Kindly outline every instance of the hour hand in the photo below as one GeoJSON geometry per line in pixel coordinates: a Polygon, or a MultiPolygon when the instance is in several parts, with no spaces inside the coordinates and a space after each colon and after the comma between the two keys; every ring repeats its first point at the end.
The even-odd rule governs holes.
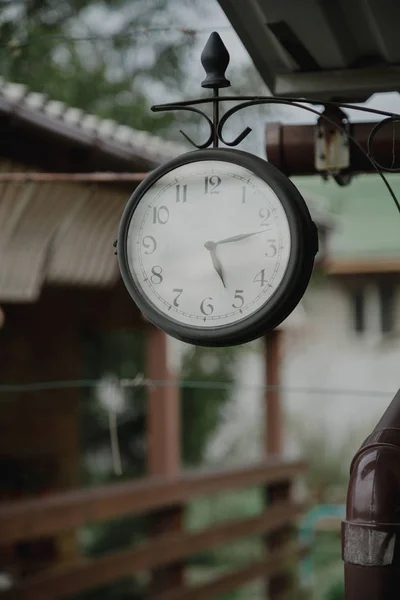
{"type": "Polygon", "coordinates": [[[223,239],[216,242],[215,245],[217,245],[232,242],[239,241],[249,237],[263,233],[268,230],[260,230],[262,231],[253,232],[249,233],[241,234],[223,239]]]}
{"type": "Polygon", "coordinates": [[[217,255],[216,254],[216,249],[215,251],[216,246],[215,242],[209,241],[204,244],[204,245],[207,250],[209,250],[213,266],[215,270],[219,276],[222,282],[224,287],[226,288],[226,286],[223,275],[223,271],[221,263],[217,255]]]}

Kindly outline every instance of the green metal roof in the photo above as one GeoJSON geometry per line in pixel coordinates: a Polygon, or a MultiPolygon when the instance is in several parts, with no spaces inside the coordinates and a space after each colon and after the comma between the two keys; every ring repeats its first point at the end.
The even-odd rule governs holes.
{"type": "MultiPolygon", "coordinates": [[[[378,175],[361,175],[354,178],[349,186],[340,187],[333,181],[324,181],[319,177],[293,177],[292,180],[306,199],[309,193],[313,199],[313,204],[324,203],[332,216],[333,226],[329,241],[329,255],[332,260],[349,260],[354,259],[363,260],[396,259],[400,257],[400,215],[388,191],[378,175]]],[[[387,177],[396,195],[400,199],[400,175],[388,175],[387,177]]]]}

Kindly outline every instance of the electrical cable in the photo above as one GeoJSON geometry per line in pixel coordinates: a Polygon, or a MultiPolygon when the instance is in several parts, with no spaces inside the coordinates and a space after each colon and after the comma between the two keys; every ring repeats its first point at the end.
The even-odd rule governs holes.
{"type": "Polygon", "coordinates": [[[234,31],[232,27],[223,25],[218,27],[211,27],[194,29],[190,27],[139,27],[131,29],[131,33],[127,34],[117,34],[105,36],[96,34],[83,36],[68,36],[60,34],[43,34],[33,35],[25,41],[20,40],[16,37],[6,42],[0,43],[0,47],[7,47],[16,50],[20,48],[30,46],[36,44],[42,40],[52,40],[61,42],[76,43],[88,41],[93,41],[114,42],[112,41],[135,40],[134,35],[141,34],[158,34],[162,32],[172,32],[181,33],[190,37],[200,34],[210,33],[216,29],[230,32],[234,31]]]}
{"type": "MultiPolygon", "coordinates": [[[[207,381],[183,380],[178,382],[178,388],[189,389],[204,389],[235,390],[237,389],[251,391],[280,391],[291,394],[335,395],[336,396],[350,395],[360,397],[371,397],[392,398],[396,390],[392,392],[380,390],[340,389],[317,388],[296,386],[292,387],[288,386],[271,386],[260,384],[238,384],[220,381],[207,381]]],[[[25,384],[0,384],[0,394],[27,393],[31,392],[63,390],[84,388],[89,389],[109,385],[109,383],[102,380],[89,380],[48,381],[27,383],[25,384]]],[[[141,379],[135,378],[133,379],[121,379],[117,382],[121,388],[136,388],[141,387],[148,388],[155,387],[153,388],[175,387],[177,382],[168,380],[141,379]]]]}

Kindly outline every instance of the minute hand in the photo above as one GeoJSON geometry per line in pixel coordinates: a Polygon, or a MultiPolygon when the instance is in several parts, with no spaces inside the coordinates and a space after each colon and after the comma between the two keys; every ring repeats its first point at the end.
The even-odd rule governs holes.
{"type": "Polygon", "coordinates": [[[246,238],[266,232],[268,230],[263,230],[261,231],[253,232],[251,233],[241,234],[227,238],[220,240],[215,243],[216,245],[233,242],[242,240],[246,238]]]}

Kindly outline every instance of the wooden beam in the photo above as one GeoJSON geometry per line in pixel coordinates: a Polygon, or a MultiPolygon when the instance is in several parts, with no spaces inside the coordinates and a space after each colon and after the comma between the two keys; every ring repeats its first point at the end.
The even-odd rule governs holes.
{"type": "MultiPolygon", "coordinates": [[[[294,579],[292,571],[293,565],[287,565],[287,568],[281,570],[272,576],[266,578],[265,595],[266,600],[287,600],[289,596],[294,590],[294,579]]],[[[293,526],[293,522],[287,522],[276,528],[265,536],[265,546],[269,556],[274,556],[284,551],[287,545],[295,541],[295,532],[293,526]]],[[[292,481],[284,481],[266,487],[266,504],[270,511],[281,505],[285,505],[291,502],[292,485],[292,481]]]]}
{"type": "Polygon", "coordinates": [[[83,490],[54,494],[41,498],[4,504],[0,508],[0,544],[37,538],[62,531],[66,531],[92,523],[109,520],[127,515],[143,514],[184,503],[199,496],[256,486],[264,486],[291,479],[305,472],[306,464],[300,461],[294,462],[270,459],[255,465],[242,468],[186,473],[179,477],[165,478],[155,478],[83,490]]]}
{"type": "Polygon", "coordinates": [[[153,326],[148,332],[147,337],[148,350],[147,355],[148,359],[146,375],[150,380],[167,382],[166,386],[150,387],[148,393],[148,471],[151,476],[176,476],[180,469],[180,405],[179,382],[177,376],[171,373],[168,367],[168,339],[165,333],[153,326]]]}
{"type": "Polygon", "coordinates": [[[166,538],[171,540],[172,544],[168,544],[163,549],[161,554],[162,558],[160,563],[152,564],[153,569],[151,574],[151,578],[147,592],[147,597],[152,598],[159,594],[183,585],[185,581],[185,574],[183,558],[182,554],[174,555],[170,548],[173,546],[173,540],[179,540],[184,533],[184,504],[178,504],[178,505],[162,509],[153,514],[150,521],[150,532],[154,541],[149,544],[157,544],[158,538],[166,538]],[[167,556],[171,558],[165,560],[167,556]]]}
{"type": "MultiPolygon", "coordinates": [[[[147,368],[146,375],[150,380],[165,381],[168,385],[148,388],[147,434],[148,444],[148,471],[151,476],[175,477],[179,474],[181,457],[180,404],[180,389],[177,375],[171,372],[169,368],[168,345],[168,338],[166,334],[153,326],[147,333],[147,368]]],[[[163,507],[151,517],[150,526],[152,535],[169,534],[178,534],[182,532],[184,527],[184,503],[178,503],[174,506],[163,507]]],[[[152,580],[148,594],[150,598],[184,584],[184,564],[179,562],[164,568],[158,569],[152,573],[152,580]]]]}
{"type": "Polygon", "coordinates": [[[281,455],[283,451],[283,437],[284,421],[283,412],[281,404],[281,395],[279,389],[281,383],[280,379],[282,347],[283,331],[276,329],[265,335],[265,349],[266,353],[265,364],[266,381],[267,387],[265,394],[265,414],[266,418],[265,429],[265,451],[267,455],[281,455]]]}
{"type": "MultiPolygon", "coordinates": [[[[316,125],[296,125],[276,123],[268,123],[266,130],[266,154],[269,161],[288,176],[321,174],[315,168],[315,145],[316,125]]],[[[374,166],[368,158],[368,141],[370,134],[377,122],[351,122],[351,135],[360,145],[364,152],[351,140],[349,140],[350,146],[350,173],[376,173],[374,166]]],[[[373,143],[372,149],[375,160],[381,165],[390,166],[393,160],[393,155],[398,158],[400,150],[400,141],[399,136],[393,134],[393,124],[389,123],[380,130],[373,143]]],[[[395,166],[398,166],[397,160],[395,166]]]]}
{"type": "MultiPolygon", "coordinates": [[[[25,581],[2,595],[2,600],[19,600],[23,598],[34,598],[38,600],[54,600],[104,585],[125,577],[191,557],[200,553],[245,537],[265,534],[295,521],[303,514],[305,506],[300,504],[286,504],[275,507],[259,516],[221,524],[204,531],[193,533],[182,533],[175,535],[165,535],[145,543],[141,547],[110,554],[91,561],[80,561],[79,563],[52,570],[25,581]]],[[[277,561],[276,567],[282,568],[282,558],[277,561]]],[[[176,590],[170,597],[175,598],[176,590]]],[[[170,596],[162,593],[162,598],[170,596]]]]}

